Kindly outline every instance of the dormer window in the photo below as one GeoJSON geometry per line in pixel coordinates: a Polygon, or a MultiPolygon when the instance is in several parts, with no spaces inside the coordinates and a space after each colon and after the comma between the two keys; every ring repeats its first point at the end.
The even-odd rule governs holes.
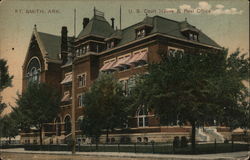
{"type": "Polygon", "coordinates": [[[189,39],[192,40],[193,40],[193,34],[191,33],[189,33],[189,39]]]}
{"type": "Polygon", "coordinates": [[[116,47],[115,46],[115,44],[114,40],[111,40],[107,42],[107,49],[112,48],[116,47]]]}
{"type": "Polygon", "coordinates": [[[145,29],[139,29],[141,30],[137,30],[136,34],[137,36],[137,38],[145,37],[146,33],[145,35],[145,29]]]}
{"type": "Polygon", "coordinates": [[[189,33],[188,36],[190,37],[187,37],[191,40],[198,41],[198,34],[193,33],[189,33]]]}
{"type": "Polygon", "coordinates": [[[194,34],[194,37],[193,37],[195,41],[198,41],[198,35],[196,34],[194,34]]]}
{"type": "Polygon", "coordinates": [[[143,38],[145,36],[145,32],[144,28],[141,32],[143,38]]]}
{"type": "Polygon", "coordinates": [[[114,41],[111,41],[111,46],[109,47],[113,48],[114,46],[114,41]]]}

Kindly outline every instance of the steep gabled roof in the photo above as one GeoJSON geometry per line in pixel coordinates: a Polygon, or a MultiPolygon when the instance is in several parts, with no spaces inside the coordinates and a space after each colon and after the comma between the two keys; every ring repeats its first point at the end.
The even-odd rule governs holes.
{"type": "Polygon", "coordinates": [[[37,31],[36,25],[35,24],[33,31],[29,45],[24,62],[23,67],[28,61],[28,57],[31,45],[32,45],[32,39],[35,38],[37,42],[38,46],[41,51],[41,56],[43,57],[45,64],[45,70],[49,69],[48,68],[47,62],[61,63],[61,61],[59,57],[60,50],[61,40],[60,36],[58,36],[46,33],[40,32],[37,31]]]}
{"type": "Polygon", "coordinates": [[[105,38],[109,37],[114,31],[113,29],[103,16],[95,15],[93,17],[87,25],[80,33],[77,38],[78,39],[83,38],[81,37],[91,36],[89,35],[97,36],[105,38]]]}
{"type": "Polygon", "coordinates": [[[60,36],[58,36],[46,33],[41,32],[37,32],[38,35],[42,42],[47,53],[47,57],[50,59],[55,60],[59,60],[59,56],[61,44],[61,40],[60,36]]]}

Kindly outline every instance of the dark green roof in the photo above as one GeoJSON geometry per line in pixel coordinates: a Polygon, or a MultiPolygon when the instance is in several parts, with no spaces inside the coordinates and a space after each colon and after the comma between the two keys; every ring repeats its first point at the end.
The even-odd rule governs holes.
{"type": "Polygon", "coordinates": [[[110,36],[114,31],[113,29],[103,16],[95,15],[93,17],[87,25],[80,33],[77,38],[78,39],[82,38],[83,37],[91,35],[100,36],[106,38],[110,36]]]}
{"type": "Polygon", "coordinates": [[[180,31],[183,32],[187,31],[191,31],[199,33],[200,31],[194,26],[190,25],[187,21],[182,21],[184,22],[180,22],[180,31]]]}
{"type": "Polygon", "coordinates": [[[41,40],[44,45],[45,49],[46,50],[48,54],[48,58],[51,59],[58,60],[59,58],[60,49],[61,45],[61,37],[59,36],[54,35],[46,33],[41,32],[37,32],[41,40]]]}
{"type": "Polygon", "coordinates": [[[122,37],[122,31],[121,30],[117,30],[112,34],[111,35],[109,38],[106,39],[113,39],[111,38],[121,39],[122,37]]]}
{"type": "MultiPolygon", "coordinates": [[[[148,24],[152,24],[153,28],[150,32],[149,35],[157,33],[165,34],[166,35],[171,36],[185,40],[189,40],[188,37],[184,36],[181,31],[181,27],[183,24],[183,22],[179,22],[162,17],[158,16],[150,17],[147,16],[144,20],[138,23],[128,27],[122,30],[122,38],[120,42],[119,42],[117,46],[119,46],[135,40],[136,38],[135,29],[142,25],[148,24]]],[[[205,44],[210,45],[216,47],[220,47],[218,44],[202,32],[194,27],[195,26],[188,25],[188,27],[198,32],[199,32],[199,42],[205,44]]]]}

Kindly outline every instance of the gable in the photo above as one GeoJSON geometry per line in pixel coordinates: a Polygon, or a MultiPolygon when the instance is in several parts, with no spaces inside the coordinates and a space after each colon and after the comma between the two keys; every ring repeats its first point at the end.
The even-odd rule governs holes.
{"type": "Polygon", "coordinates": [[[44,65],[44,69],[47,70],[48,68],[48,62],[55,63],[61,63],[61,61],[59,57],[60,51],[61,40],[60,36],[58,36],[46,33],[41,32],[37,32],[36,27],[35,27],[32,34],[29,45],[24,62],[23,66],[24,68],[27,64],[27,61],[33,56],[37,56],[44,65]]]}

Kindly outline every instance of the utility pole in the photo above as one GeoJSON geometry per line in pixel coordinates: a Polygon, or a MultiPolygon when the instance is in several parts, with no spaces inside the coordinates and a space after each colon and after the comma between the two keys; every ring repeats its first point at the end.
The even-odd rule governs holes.
{"type": "MultiPolygon", "coordinates": [[[[73,47],[72,56],[72,105],[71,109],[72,107],[71,115],[72,113],[71,118],[71,124],[72,140],[72,154],[75,154],[76,142],[75,125],[75,79],[74,81],[75,75],[74,59],[75,57],[75,47],[73,47]]],[[[74,11],[74,23],[75,25],[76,15],[76,8],[74,11]]],[[[75,28],[74,30],[74,38],[75,36],[75,28]]],[[[74,43],[73,44],[74,46],[74,43]]]]}
{"type": "Polygon", "coordinates": [[[72,140],[72,154],[75,154],[76,141],[75,126],[75,79],[74,81],[75,74],[74,59],[74,55],[75,57],[74,52],[76,51],[73,51],[72,56],[72,105],[71,109],[72,107],[71,124],[72,140]]]}

